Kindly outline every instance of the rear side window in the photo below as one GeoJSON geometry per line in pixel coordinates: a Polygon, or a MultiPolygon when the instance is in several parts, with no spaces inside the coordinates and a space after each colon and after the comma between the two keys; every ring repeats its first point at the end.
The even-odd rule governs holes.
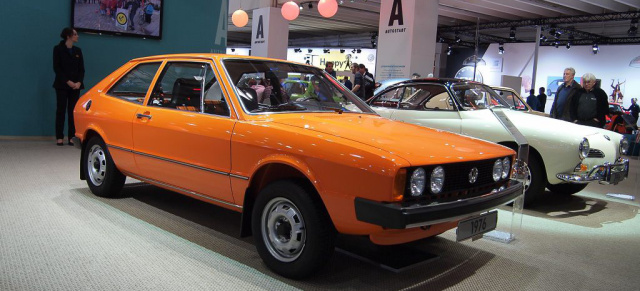
{"type": "Polygon", "coordinates": [[[413,86],[407,86],[405,90],[404,95],[399,107],[400,109],[417,110],[455,110],[455,109],[447,91],[444,86],[431,84],[420,84],[413,86]]]}
{"type": "Polygon", "coordinates": [[[148,90],[157,71],[160,66],[161,62],[156,62],[152,63],[144,63],[138,65],[119,80],[107,93],[108,95],[138,104],[142,104],[148,90]]]}
{"type": "Polygon", "coordinates": [[[372,106],[381,107],[398,108],[398,103],[402,97],[403,93],[404,87],[400,87],[398,88],[392,89],[376,97],[372,100],[370,104],[372,106]]]}

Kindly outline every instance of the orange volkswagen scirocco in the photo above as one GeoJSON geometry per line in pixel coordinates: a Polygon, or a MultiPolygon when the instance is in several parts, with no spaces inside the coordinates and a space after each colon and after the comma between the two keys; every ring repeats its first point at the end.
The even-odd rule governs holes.
{"type": "Polygon", "coordinates": [[[253,235],[258,253],[269,268],[285,277],[298,278],[314,274],[332,255],[336,233],[368,236],[373,243],[384,245],[399,244],[437,235],[457,226],[457,240],[477,237],[495,228],[498,216],[492,209],[512,200],[522,192],[522,183],[510,179],[514,152],[500,145],[383,118],[377,115],[362,101],[324,71],[311,66],[266,58],[209,54],[181,54],[146,57],[131,60],[101,81],[81,97],[75,108],[76,146],[81,148],[80,176],[96,196],[117,197],[127,176],[242,213],[241,236],[253,235]]]}

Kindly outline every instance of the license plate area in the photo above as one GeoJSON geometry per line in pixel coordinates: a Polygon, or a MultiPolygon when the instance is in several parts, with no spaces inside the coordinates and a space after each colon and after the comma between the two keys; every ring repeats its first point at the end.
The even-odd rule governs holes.
{"type": "Polygon", "coordinates": [[[626,173],[624,172],[613,172],[615,173],[611,173],[610,178],[609,176],[608,182],[611,184],[617,184],[626,178],[626,173]]]}
{"type": "Polygon", "coordinates": [[[487,213],[476,216],[460,221],[456,230],[456,241],[460,242],[467,239],[477,237],[485,233],[495,229],[497,224],[497,211],[492,211],[487,213]]]}

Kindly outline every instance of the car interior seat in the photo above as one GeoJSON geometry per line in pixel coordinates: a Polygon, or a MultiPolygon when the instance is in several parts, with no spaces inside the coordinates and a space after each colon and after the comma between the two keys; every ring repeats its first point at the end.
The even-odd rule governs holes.
{"type": "Polygon", "coordinates": [[[239,99],[243,104],[245,108],[249,111],[253,111],[259,107],[258,102],[257,93],[255,89],[248,87],[239,87],[238,90],[239,95],[239,99]]]}
{"type": "Polygon", "coordinates": [[[181,106],[187,107],[190,111],[192,106],[197,112],[200,107],[201,89],[201,84],[198,80],[187,78],[178,78],[174,83],[172,94],[172,98],[170,103],[170,107],[177,108],[181,106]]]}

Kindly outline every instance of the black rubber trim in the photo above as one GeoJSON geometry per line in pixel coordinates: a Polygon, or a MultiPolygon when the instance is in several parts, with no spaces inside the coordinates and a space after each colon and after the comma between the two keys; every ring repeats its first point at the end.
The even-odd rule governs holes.
{"type": "Polygon", "coordinates": [[[400,202],[387,203],[374,201],[358,197],[354,200],[356,216],[359,221],[365,222],[391,229],[404,229],[409,226],[418,225],[428,225],[437,223],[447,219],[482,212],[504,204],[514,199],[522,193],[522,182],[510,181],[505,189],[494,193],[462,200],[444,203],[424,205],[425,204],[404,205],[400,202]]]}

